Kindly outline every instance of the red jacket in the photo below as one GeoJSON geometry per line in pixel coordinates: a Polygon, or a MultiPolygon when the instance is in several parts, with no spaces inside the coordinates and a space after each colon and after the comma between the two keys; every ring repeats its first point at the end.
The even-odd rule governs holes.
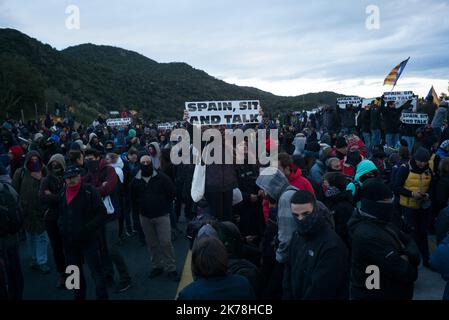
{"type": "MultiPolygon", "coordinates": [[[[308,179],[302,176],[302,172],[301,169],[293,165],[292,168],[292,172],[288,178],[289,183],[293,186],[296,187],[301,190],[306,190],[310,192],[314,195],[315,195],[314,189],[313,188],[311,184],[308,180],[308,179]]],[[[268,222],[269,216],[269,203],[267,199],[264,199],[262,203],[263,214],[264,218],[265,224],[268,222]]]]}
{"type": "Polygon", "coordinates": [[[106,161],[102,158],[99,165],[99,170],[95,172],[88,172],[86,176],[84,177],[83,182],[91,184],[100,194],[102,198],[103,197],[110,195],[115,191],[118,181],[117,175],[114,168],[108,165],[106,161]],[[103,185],[104,181],[107,183],[103,185]]]}
{"type": "Polygon", "coordinates": [[[306,190],[310,192],[314,195],[315,195],[314,189],[308,179],[302,176],[302,172],[301,169],[293,165],[292,167],[292,171],[289,177],[288,178],[289,183],[293,186],[296,187],[301,190],[306,190]]]}

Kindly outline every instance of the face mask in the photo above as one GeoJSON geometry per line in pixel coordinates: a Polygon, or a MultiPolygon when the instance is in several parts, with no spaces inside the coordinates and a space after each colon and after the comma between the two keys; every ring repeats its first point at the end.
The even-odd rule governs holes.
{"type": "Polygon", "coordinates": [[[338,188],[334,186],[331,186],[329,187],[325,190],[323,190],[324,192],[325,197],[327,198],[337,195],[341,192],[338,188]]]}
{"type": "Polygon", "coordinates": [[[53,174],[57,176],[62,176],[64,171],[63,168],[59,167],[53,167],[52,170],[53,174]]]}
{"type": "Polygon", "coordinates": [[[300,235],[304,236],[308,236],[313,234],[322,224],[323,220],[322,216],[319,212],[314,210],[313,212],[302,219],[300,221],[299,219],[295,217],[295,221],[297,225],[297,229],[300,235]]]}
{"type": "Polygon", "coordinates": [[[89,160],[88,159],[87,164],[88,171],[93,172],[97,171],[99,168],[99,161],[97,160],[89,160]]]}
{"type": "Polygon", "coordinates": [[[149,151],[150,155],[154,157],[155,155],[156,157],[156,150],[154,148],[150,148],[149,151]]]}
{"type": "Polygon", "coordinates": [[[148,177],[152,176],[153,172],[153,166],[151,165],[143,165],[141,166],[142,176],[144,177],[148,177]]]}
{"type": "Polygon", "coordinates": [[[28,169],[32,172],[40,172],[41,170],[41,162],[38,160],[32,160],[29,162],[28,169]]]}

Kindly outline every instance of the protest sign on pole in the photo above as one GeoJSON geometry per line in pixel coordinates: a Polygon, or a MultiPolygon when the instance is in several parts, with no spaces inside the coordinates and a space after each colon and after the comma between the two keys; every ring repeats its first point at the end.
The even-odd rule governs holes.
{"type": "Polygon", "coordinates": [[[340,109],[345,109],[346,107],[346,105],[353,105],[353,107],[359,107],[362,103],[362,99],[359,97],[352,96],[350,97],[343,97],[337,98],[337,104],[340,109]]]}
{"type": "Polygon", "coordinates": [[[131,124],[131,118],[113,118],[111,119],[107,119],[106,122],[107,126],[113,127],[120,126],[125,126],[131,124]]]}
{"type": "Polygon", "coordinates": [[[402,113],[400,119],[402,123],[407,124],[415,124],[424,125],[428,123],[428,115],[424,113],[402,113]]]}
{"type": "Polygon", "coordinates": [[[243,100],[241,101],[212,101],[190,102],[185,102],[185,109],[188,113],[188,120],[191,124],[210,125],[229,125],[240,124],[259,123],[262,121],[262,117],[260,113],[260,104],[259,100],[243,100]]]}
{"type": "Polygon", "coordinates": [[[416,110],[417,96],[416,97],[412,91],[396,91],[394,92],[385,92],[384,95],[384,99],[385,107],[388,102],[395,102],[395,107],[398,108],[402,107],[403,105],[409,101],[410,101],[412,106],[413,106],[414,110],[416,110]]]}
{"type": "Polygon", "coordinates": [[[371,104],[375,102],[377,98],[366,98],[362,99],[362,108],[365,108],[366,106],[371,104]]]}

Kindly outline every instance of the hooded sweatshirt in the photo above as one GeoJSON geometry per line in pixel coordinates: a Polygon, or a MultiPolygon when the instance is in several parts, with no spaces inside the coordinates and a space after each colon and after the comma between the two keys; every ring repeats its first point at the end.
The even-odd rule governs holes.
{"type": "Polygon", "coordinates": [[[262,171],[259,177],[257,178],[256,183],[264,192],[277,201],[278,213],[278,235],[279,245],[276,251],[276,260],[280,263],[285,263],[288,258],[288,246],[292,236],[296,229],[296,225],[292,213],[290,203],[291,198],[298,189],[290,185],[284,174],[276,168],[270,167],[262,171]]]}
{"type": "Polygon", "coordinates": [[[124,164],[123,160],[119,157],[118,156],[117,162],[110,165],[114,168],[117,175],[119,179],[122,184],[124,183],[124,174],[123,172],[124,164]]]}
{"type": "Polygon", "coordinates": [[[306,137],[296,136],[294,139],[292,144],[295,146],[295,151],[294,149],[293,155],[302,155],[305,149],[306,137]]]}
{"type": "Polygon", "coordinates": [[[150,155],[152,159],[153,168],[157,170],[160,168],[160,151],[159,144],[156,142],[151,142],[150,145],[152,145],[155,149],[156,153],[153,157],[153,155],[150,155]]]}
{"type": "MultiPolygon", "coordinates": [[[[39,197],[41,202],[45,209],[49,209],[46,214],[45,217],[46,220],[57,220],[59,213],[59,202],[61,198],[61,191],[64,185],[62,177],[59,177],[53,174],[51,170],[49,170],[49,174],[44,178],[42,180],[39,191],[39,197]],[[45,190],[46,191],[50,191],[52,194],[46,194],[45,190]]],[[[65,171],[66,165],[64,158],[62,154],[54,154],[50,159],[48,163],[48,168],[51,169],[52,163],[56,162],[60,164],[65,171]]]]}
{"type": "MultiPolygon", "coordinates": [[[[372,171],[377,170],[377,168],[375,164],[370,160],[362,160],[357,166],[355,175],[354,180],[355,181],[361,186],[363,185],[361,181],[360,182],[360,177],[367,173],[372,171]]],[[[352,182],[347,185],[346,190],[350,190],[353,196],[355,196],[357,190],[356,183],[352,182]]]]}
{"type": "MultiPolygon", "coordinates": [[[[42,161],[40,154],[36,151],[30,151],[27,155],[24,166],[15,172],[12,183],[13,186],[18,193],[24,213],[24,228],[27,232],[40,234],[45,231],[45,226],[43,222],[44,211],[39,198],[39,192],[41,181],[34,178],[28,168],[31,157],[35,156],[42,161]]],[[[42,178],[44,178],[46,174],[46,167],[42,166],[41,170],[42,174],[42,178]]]]}

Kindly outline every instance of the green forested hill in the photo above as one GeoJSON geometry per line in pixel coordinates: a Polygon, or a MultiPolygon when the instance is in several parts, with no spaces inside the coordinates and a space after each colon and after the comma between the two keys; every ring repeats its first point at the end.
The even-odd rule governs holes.
{"type": "Polygon", "coordinates": [[[312,107],[318,104],[334,104],[336,97],[341,95],[331,92],[310,93],[303,96],[289,97],[277,96],[259,89],[234,85],[222,81],[184,63],[159,63],[135,52],[115,47],[86,44],[75,46],[59,51],[16,30],[10,29],[0,29],[0,118],[7,113],[16,116],[20,114],[20,109],[24,109],[27,116],[34,115],[34,104],[38,105],[39,110],[44,110],[46,102],[51,107],[56,103],[73,106],[78,119],[87,121],[109,110],[120,110],[124,108],[139,110],[148,118],[163,120],[173,120],[181,118],[184,101],[242,99],[259,99],[266,112],[292,111],[307,107],[312,107]]]}

